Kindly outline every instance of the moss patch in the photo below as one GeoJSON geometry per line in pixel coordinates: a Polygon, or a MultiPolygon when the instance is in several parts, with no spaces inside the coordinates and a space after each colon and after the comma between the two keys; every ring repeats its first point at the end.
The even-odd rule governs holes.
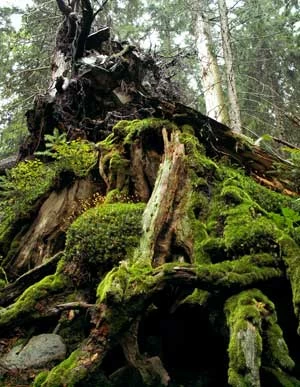
{"type": "Polygon", "coordinates": [[[274,304],[256,288],[239,293],[226,301],[225,310],[228,325],[230,330],[228,380],[230,385],[235,386],[253,386],[259,384],[260,376],[260,370],[262,363],[280,370],[290,370],[294,367],[294,363],[288,353],[288,349],[281,330],[277,323],[277,319],[274,304]]]}
{"type": "Polygon", "coordinates": [[[0,309],[0,326],[7,326],[15,320],[17,321],[20,316],[24,318],[30,315],[30,318],[38,317],[40,315],[40,311],[38,306],[38,302],[54,294],[56,294],[64,290],[70,284],[70,280],[62,274],[57,274],[55,275],[51,275],[46,277],[40,281],[26,289],[26,290],[18,299],[15,303],[6,308],[0,309]]]}
{"type": "Polygon", "coordinates": [[[57,366],[52,369],[48,374],[38,375],[35,380],[36,386],[43,387],[59,387],[63,386],[74,387],[78,381],[82,379],[87,373],[87,369],[80,363],[81,353],[79,350],[76,350],[66,359],[57,366]]]}
{"type": "Polygon", "coordinates": [[[113,204],[104,204],[91,209],[87,211],[83,214],[72,224],[67,233],[66,252],[67,259],[73,259],[73,257],[78,257],[87,263],[95,267],[102,265],[106,267],[111,267],[126,258],[127,254],[135,248],[138,244],[142,228],[141,224],[142,214],[146,205],[142,203],[115,203],[113,204]]]}

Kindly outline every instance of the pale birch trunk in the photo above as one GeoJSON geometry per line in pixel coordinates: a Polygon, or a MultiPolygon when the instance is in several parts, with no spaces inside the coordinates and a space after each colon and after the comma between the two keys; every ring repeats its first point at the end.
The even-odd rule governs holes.
{"type": "Polygon", "coordinates": [[[222,42],[226,73],[227,83],[228,88],[229,110],[229,115],[231,123],[231,128],[236,132],[241,133],[241,123],[240,112],[237,95],[235,75],[233,67],[233,59],[230,41],[230,36],[226,3],[226,0],[218,0],[218,4],[220,17],[221,29],[222,42]]]}
{"type": "Polygon", "coordinates": [[[204,12],[205,6],[205,1],[201,0],[199,3],[199,8],[196,18],[195,29],[197,53],[201,68],[201,81],[203,89],[207,115],[212,118],[225,124],[228,124],[228,114],[223,91],[222,89],[220,72],[215,54],[212,49],[213,44],[209,22],[207,17],[204,12]]]}

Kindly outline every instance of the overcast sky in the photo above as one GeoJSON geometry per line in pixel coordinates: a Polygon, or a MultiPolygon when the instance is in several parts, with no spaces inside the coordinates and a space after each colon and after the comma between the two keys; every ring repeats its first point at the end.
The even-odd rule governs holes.
{"type": "Polygon", "coordinates": [[[31,0],[0,0],[0,6],[11,6],[15,5],[21,8],[21,7],[25,7],[26,5],[31,3],[31,0]]]}

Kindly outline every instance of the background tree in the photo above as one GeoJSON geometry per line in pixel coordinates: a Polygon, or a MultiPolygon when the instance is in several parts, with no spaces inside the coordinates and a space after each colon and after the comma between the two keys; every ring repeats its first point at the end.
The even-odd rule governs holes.
{"type": "MultiPolygon", "coordinates": [[[[299,100],[298,89],[299,78],[296,70],[298,61],[299,34],[297,30],[298,10],[293,2],[276,1],[276,8],[273,3],[266,1],[259,3],[248,1],[239,2],[229,9],[228,13],[233,52],[236,62],[235,66],[239,99],[242,113],[242,123],[246,134],[256,138],[267,133],[299,144],[299,100]]],[[[185,103],[204,111],[204,90],[201,84],[201,67],[197,53],[195,30],[195,15],[201,15],[193,11],[193,1],[188,5],[179,0],[166,1],[158,0],[147,5],[140,1],[130,2],[110,1],[96,19],[95,30],[102,25],[111,25],[113,35],[124,41],[128,39],[135,44],[151,49],[165,70],[180,89],[181,100],[185,103]]],[[[5,33],[4,57],[10,60],[2,63],[3,71],[1,94],[6,106],[1,112],[1,147],[2,157],[16,150],[16,145],[26,132],[24,121],[24,113],[36,94],[45,92],[45,86],[41,80],[50,71],[49,66],[53,44],[51,40],[59,16],[51,1],[35,2],[25,13],[21,29],[16,32],[12,26],[5,33]]],[[[210,2],[210,10],[206,4],[201,8],[207,12],[213,40],[209,47],[216,58],[220,74],[220,81],[225,94],[225,103],[229,106],[229,91],[226,81],[226,67],[222,58],[221,31],[217,11],[217,3],[210,2]]],[[[99,1],[93,1],[92,5],[95,11],[99,5],[99,1]]]]}
{"type": "Polygon", "coordinates": [[[232,34],[234,41],[234,56],[239,59],[236,63],[238,72],[237,76],[243,124],[245,128],[258,134],[268,133],[279,137],[283,137],[292,142],[299,143],[299,82],[299,77],[296,69],[299,62],[299,26],[297,22],[299,18],[299,9],[290,2],[279,1],[269,2],[244,1],[232,11],[236,17],[232,22],[232,34]]]}
{"type": "Polygon", "coordinates": [[[207,14],[209,11],[208,2],[204,1],[199,1],[199,8],[196,10],[195,33],[197,52],[201,70],[201,79],[205,102],[206,108],[206,113],[211,117],[225,124],[229,124],[228,111],[222,86],[220,71],[214,51],[211,27],[209,23],[209,18],[207,14]]]}
{"type": "Polygon", "coordinates": [[[230,125],[232,129],[239,133],[242,131],[242,127],[240,115],[240,111],[237,93],[234,64],[231,45],[232,45],[231,37],[229,29],[228,12],[225,0],[218,0],[218,6],[220,18],[221,32],[222,42],[222,46],[225,64],[225,68],[227,84],[229,107],[230,125]]]}

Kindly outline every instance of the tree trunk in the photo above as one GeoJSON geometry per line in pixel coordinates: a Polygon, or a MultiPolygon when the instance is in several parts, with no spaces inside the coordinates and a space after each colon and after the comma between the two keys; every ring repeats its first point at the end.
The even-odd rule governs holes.
{"type": "Polygon", "coordinates": [[[238,100],[236,87],[235,74],[233,66],[233,58],[232,54],[230,34],[229,30],[228,13],[225,0],[218,0],[218,4],[220,17],[221,28],[222,44],[225,63],[226,74],[228,90],[229,109],[230,123],[232,129],[238,133],[242,133],[242,127],[241,122],[239,105],[238,100]]]}
{"type": "Polygon", "coordinates": [[[210,117],[225,124],[229,124],[228,112],[222,87],[222,84],[220,72],[215,54],[213,50],[213,42],[208,18],[205,13],[207,9],[205,1],[200,1],[195,26],[197,53],[201,69],[201,78],[206,108],[206,114],[210,117]]]}
{"type": "MultiPolygon", "coordinates": [[[[300,385],[300,372],[296,365],[300,359],[297,327],[300,314],[299,275],[300,260],[298,202],[289,167],[222,124],[177,102],[169,86],[158,96],[157,83],[164,79],[153,59],[132,46],[109,40],[106,28],[92,36],[84,33],[86,43],[74,38],[69,43],[78,54],[76,44],[86,47],[88,40],[93,48],[75,56],[64,47],[70,71],[67,84],[61,87],[61,75],[53,80],[56,91],[50,90],[36,101],[32,110],[27,113],[30,137],[20,150],[20,162],[0,180],[0,245],[1,251],[0,286],[1,305],[0,314],[0,373],[3,386],[24,385],[37,387],[90,386],[178,386],[183,385],[230,386],[300,385]],[[40,353],[38,364],[34,362],[22,368],[16,366],[30,349],[29,358],[34,359],[31,338],[45,333],[59,335],[66,345],[66,358],[54,357],[50,362],[40,353]],[[142,87],[145,80],[151,84],[147,91],[142,87]],[[285,171],[283,178],[278,166],[285,171]]],[[[78,29],[85,17],[74,7],[78,29]]],[[[57,1],[66,18],[68,7],[63,1],[57,1]]],[[[87,2],[82,0],[80,9],[89,10],[87,2]]]]}

